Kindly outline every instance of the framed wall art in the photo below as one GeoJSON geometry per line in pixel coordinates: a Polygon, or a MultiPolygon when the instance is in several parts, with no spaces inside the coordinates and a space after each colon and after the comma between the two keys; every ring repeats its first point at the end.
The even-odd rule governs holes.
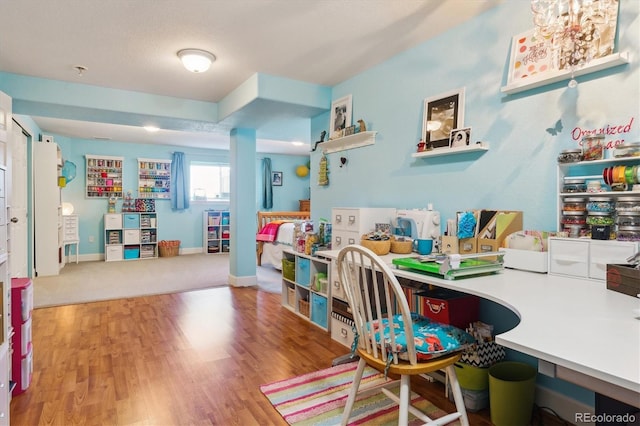
{"type": "Polygon", "coordinates": [[[466,128],[455,129],[450,132],[450,138],[449,147],[454,148],[465,147],[470,145],[471,137],[471,127],[466,128]]]}
{"type": "Polygon", "coordinates": [[[427,145],[433,148],[438,148],[449,147],[450,143],[450,134],[452,130],[463,126],[464,114],[464,87],[450,92],[427,98],[424,101],[424,114],[422,130],[422,136],[427,145]]]}
{"type": "Polygon", "coordinates": [[[330,120],[330,139],[334,139],[343,136],[346,128],[351,126],[352,122],[352,95],[348,95],[332,102],[330,120]]]}
{"type": "Polygon", "coordinates": [[[272,178],[271,180],[272,186],[282,186],[283,178],[283,173],[280,171],[275,171],[273,172],[272,173],[272,178]]]}

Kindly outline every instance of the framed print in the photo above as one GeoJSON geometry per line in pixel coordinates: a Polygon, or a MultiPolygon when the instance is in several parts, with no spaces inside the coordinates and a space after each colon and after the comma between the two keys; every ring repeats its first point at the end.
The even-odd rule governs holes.
{"type": "Polygon", "coordinates": [[[352,95],[348,95],[332,102],[331,108],[330,125],[330,139],[334,139],[343,135],[346,128],[351,126],[352,122],[352,95]]]}
{"type": "Polygon", "coordinates": [[[464,118],[464,87],[456,90],[424,99],[424,116],[423,121],[422,134],[427,145],[436,148],[449,147],[451,130],[462,127],[464,118]]]}
{"type": "Polygon", "coordinates": [[[534,28],[528,31],[518,34],[512,38],[510,61],[508,77],[508,84],[514,83],[530,76],[542,74],[549,71],[552,67],[552,56],[550,46],[543,40],[536,39],[534,28]]]}
{"type": "Polygon", "coordinates": [[[471,138],[471,127],[466,127],[468,128],[464,128],[456,129],[452,130],[451,133],[449,145],[450,148],[455,148],[469,146],[471,138]]]}
{"type": "Polygon", "coordinates": [[[282,186],[282,180],[283,176],[282,172],[278,171],[274,171],[276,172],[272,172],[272,186],[282,186]]]}

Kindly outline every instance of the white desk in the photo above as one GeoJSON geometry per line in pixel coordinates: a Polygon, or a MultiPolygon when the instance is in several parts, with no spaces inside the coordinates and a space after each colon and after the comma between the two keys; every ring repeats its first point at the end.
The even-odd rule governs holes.
{"type": "MultiPolygon", "coordinates": [[[[496,336],[496,343],[554,364],[557,377],[619,400],[627,404],[640,408],[640,320],[635,318],[634,310],[640,309],[640,299],[607,290],[605,282],[600,282],[506,269],[502,273],[455,280],[448,280],[391,266],[396,275],[420,282],[473,294],[500,304],[513,311],[520,319],[519,324],[512,329],[496,336]]],[[[318,252],[324,257],[337,259],[338,250],[318,252]]],[[[390,265],[393,258],[410,256],[391,254],[383,257],[390,265]]]]}

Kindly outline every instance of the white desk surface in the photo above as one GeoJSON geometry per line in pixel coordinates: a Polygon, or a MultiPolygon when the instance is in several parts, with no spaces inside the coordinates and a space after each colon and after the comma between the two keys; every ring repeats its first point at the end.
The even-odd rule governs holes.
{"type": "MultiPolygon", "coordinates": [[[[640,403],[640,319],[637,319],[640,299],[606,289],[606,283],[597,281],[506,269],[500,273],[482,276],[448,280],[392,266],[396,275],[420,282],[457,290],[496,302],[508,308],[518,315],[520,322],[515,328],[496,336],[496,342],[504,346],[549,362],[637,393],[640,403]]],[[[318,252],[329,259],[337,258],[338,250],[318,252]]],[[[393,257],[407,257],[412,255],[389,254],[381,257],[390,264],[393,257]]]]}

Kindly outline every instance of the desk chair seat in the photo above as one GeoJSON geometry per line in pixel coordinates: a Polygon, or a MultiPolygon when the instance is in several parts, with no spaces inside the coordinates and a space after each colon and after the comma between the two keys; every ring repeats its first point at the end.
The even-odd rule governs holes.
{"type": "MultiPolygon", "coordinates": [[[[457,351],[444,351],[438,342],[430,360],[419,362],[416,341],[420,347],[424,343],[419,336],[414,335],[414,316],[410,313],[407,300],[397,279],[387,264],[368,248],[351,244],[340,251],[337,262],[339,279],[341,280],[355,322],[357,354],[360,358],[342,417],[341,424],[347,426],[356,397],[381,392],[399,404],[399,425],[407,425],[409,412],[429,425],[444,425],[458,419],[463,426],[469,425],[463,398],[454,367],[454,363],[460,359],[460,346],[457,351]],[[410,376],[425,374],[443,369],[446,373],[454,396],[456,412],[444,416],[438,419],[432,419],[410,404],[410,376]],[[386,373],[400,376],[400,380],[389,380],[381,386],[360,390],[360,382],[366,365],[386,373]],[[388,389],[400,385],[399,397],[388,389]]],[[[454,329],[463,334],[462,330],[454,329]]]]}

